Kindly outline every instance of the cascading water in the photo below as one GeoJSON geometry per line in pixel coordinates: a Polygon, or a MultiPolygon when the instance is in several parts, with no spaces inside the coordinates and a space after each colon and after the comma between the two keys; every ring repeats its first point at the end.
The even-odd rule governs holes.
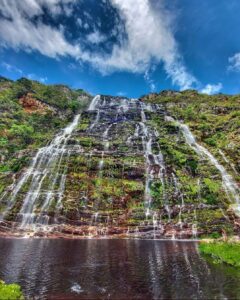
{"type": "Polygon", "coordinates": [[[14,206],[17,197],[22,190],[25,184],[29,184],[28,190],[22,202],[22,206],[19,214],[21,217],[21,228],[36,223],[46,224],[47,216],[44,214],[56,197],[56,202],[57,206],[61,206],[61,199],[63,195],[66,177],[67,159],[69,155],[66,145],[71,136],[72,133],[77,126],[81,115],[76,115],[72,123],[65,128],[61,133],[59,133],[49,145],[40,149],[34,157],[30,167],[25,171],[20,179],[13,189],[9,197],[8,205],[4,213],[6,215],[9,210],[14,206]],[[65,167],[63,171],[60,170],[60,166],[64,159],[65,161],[65,167]],[[37,215],[35,211],[40,203],[41,207],[40,211],[37,215]]]}
{"type": "Polygon", "coordinates": [[[113,124],[110,124],[107,128],[103,134],[104,147],[104,151],[107,151],[109,148],[109,142],[108,138],[109,136],[109,132],[113,124]]]}
{"type": "Polygon", "coordinates": [[[94,111],[95,110],[97,105],[98,105],[99,99],[100,101],[101,97],[102,96],[99,95],[95,96],[91,102],[91,103],[88,109],[90,111],[94,111]]]}
{"type": "MultiPolygon", "coordinates": [[[[152,201],[151,192],[151,185],[155,179],[160,179],[164,192],[164,172],[165,168],[163,156],[160,150],[160,145],[156,142],[156,138],[160,136],[156,129],[148,128],[146,124],[147,120],[144,109],[145,110],[152,112],[153,110],[152,106],[141,103],[141,121],[134,134],[137,136],[139,135],[139,128],[143,129],[142,130],[142,140],[143,148],[145,152],[146,166],[146,173],[145,192],[146,218],[151,215],[156,219],[156,212],[150,212],[151,208],[152,201]],[[158,147],[158,154],[153,154],[152,147],[153,141],[158,147]],[[157,166],[159,170],[156,176],[154,173],[154,166],[157,166]]],[[[165,198],[164,196],[163,194],[163,198],[165,198]]]]}
{"type": "Polygon", "coordinates": [[[235,164],[232,164],[221,150],[219,148],[219,152],[223,159],[232,169],[237,176],[238,174],[238,173],[234,165],[235,164]]]}
{"type": "Polygon", "coordinates": [[[240,197],[239,195],[240,191],[238,186],[234,179],[218,161],[209,151],[209,150],[204,147],[198,143],[197,143],[195,138],[186,124],[183,124],[178,121],[175,120],[171,117],[168,116],[165,118],[167,122],[168,121],[173,122],[179,127],[183,134],[188,145],[199,155],[208,159],[216,168],[220,173],[221,174],[223,187],[225,190],[230,200],[236,204],[235,208],[236,212],[240,213],[240,197]]]}
{"type": "MultiPolygon", "coordinates": [[[[5,197],[10,197],[4,215],[13,218],[21,227],[21,232],[32,230],[39,233],[37,229],[51,230],[55,233],[70,232],[74,235],[90,237],[119,233],[134,237],[144,236],[152,238],[197,238],[201,231],[198,210],[204,205],[200,196],[191,199],[187,193],[178,166],[174,165],[168,155],[167,148],[164,144],[166,128],[168,124],[162,122],[163,128],[158,127],[164,119],[164,111],[158,106],[154,104],[146,104],[140,100],[98,95],[94,97],[88,109],[82,113],[80,126],[78,126],[80,115],[76,116],[72,123],[64,130],[47,146],[40,149],[34,157],[30,166],[13,186],[12,191],[6,191],[5,197]]],[[[233,190],[237,193],[237,188],[232,182],[226,171],[208,151],[197,143],[187,127],[179,122],[178,126],[182,131],[188,145],[196,151],[200,157],[208,158],[222,174],[224,186],[230,196],[234,195],[233,190]]],[[[179,140],[179,134],[173,133],[173,139],[179,140]]],[[[192,180],[193,184],[197,184],[195,176],[192,180]]],[[[174,121],[167,116],[166,120],[174,121]]]]}
{"type": "MultiPolygon", "coordinates": [[[[110,143],[109,138],[109,132],[113,126],[125,120],[125,115],[129,109],[131,105],[131,100],[119,98],[117,102],[115,98],[110,99],[110,101],[106,101],[106,97],[96,96],[92,101],[89,107],[88,111],[94,111],[97,113],[94,121],[90,126],[88,131],[91,136],[96,134],[101,137],[104,149],[101,153],[101,158],[98,165],[98,171],[97,175],[101,180],[103,176],[104,158],[108,151],[110,143]],[[106,109],[111,110],[116,108],[110,118],[106,123],[105,116],[106,118],[106,109]]],[[[92,225],[97,224],[97,220],[96,216],[100,216],[99,206],[100,198],[95,202],[94,207],[96,211],[92,217],[92,225]]],[[[96,231],[103,230],[106,231],[103,227],[96,231]]],[[[99,186],[98,189],[101,190],[101,186],[99,186]]],[[[109,219],[109,216],[106,218],[109,219]]]]}
{"type": "MultiPolygon", "coordinates": [[[[147,123],[147,118],[144,111],[154,111],[151,105],[146,105],[137,99],[115,98],[111,98],[106,102],[106,97],[96,96],[90,105],[88,111],[96,111],[96,117],[89,129],[89,134],[97,134],[101,136],[104,144],[104,150],[101,155],[101,159],[99,162],[99,171],[101,172],[104,163],[103,158],[106,152],[109,148],[109,132],[114,124],[116,126],[121,123],[130,121],[128,115],[132,109],[136,112],[140,114],[141,121],[135,124],[135,130],[133,135],[129,135],[126,140],[126,144],[130,147],[134,147],[134,140],[138,140],[139,137],[142,141],[142,146],[146,162],[145,198],[145,211],[146,217],[153,216],[153,212],[151,212],[152,197],[151,196],[151,184],[155,178],[160,178],[163,183],[164,171],[164,164],[163,157],[160,151],[160,146],[158,154],[153,154],[152,150],[152,146],[159,134],[156,129],[148,128],[147,123]],[[106,120],[106,111],[112,111],[111,117],[109,121],[106,120]],[[159,170],[158,174],[154,174],[153,168],[157,165],[159,170]]],[[[157,218],[157,214],[155,213],[153,218],[157,218]]]]}
{"type": "Polygon", "coordinates": [[[182,209],[183,209],[185,205],[184,201],[184,197],[181,191],[180,184],[178,180],[178,179],[174,173],[172,173],[173,180],[175,191],[178,197],[179,199],[180,197],[181,202],[179,206],[180,207],[179,214],[179,219],[178,223],[179,223],[181,230],[182,228],[182,209]]]}

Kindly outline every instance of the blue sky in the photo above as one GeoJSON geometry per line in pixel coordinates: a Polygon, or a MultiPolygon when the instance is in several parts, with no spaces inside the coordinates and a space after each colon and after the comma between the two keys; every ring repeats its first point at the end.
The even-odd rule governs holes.
{"type": "Polygon", "coordinates": [[[93,94],[107,94],[137,97],[150,92],[158,92],[165,89],[183,90],[193,87],[201,92],[211,94],[220,92],[231,94],[240,93],[240,20],[239,16],[240,6],[240,0],[87,0],[0,0],[0,75],[15,79],[23,76],[49,84],[56,83],[63,83],[75,88],[82,88],[93,94]]]}

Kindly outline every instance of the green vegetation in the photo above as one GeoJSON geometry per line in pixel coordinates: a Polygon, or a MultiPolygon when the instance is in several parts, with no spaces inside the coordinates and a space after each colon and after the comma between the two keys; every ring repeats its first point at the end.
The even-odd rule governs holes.
{"type": "MultiPolygon", "coordinates": [[[[158,141],[167,167],[167,175],[169,179],[174,173],[178,180],[177,193],[173,186],[172,181],[166,180],[164,190],[162,184],[157,182],[151,186],[154,208],[163,205],[163,191],[168,205],[175,205],[179,204],[179,193],[182,194],[185,205],[191,205],[192,209],[183,211],[182,214],[182,219],[188,223],[197,220],[199,232],[202,231],[201,236],[209,236],[213,235],[217,237],[221,236],[223,229],[231,236],[234,232],[234,227],[232,221],[237,216],[233,216],[228,209],[230,202],[222,186],[222,179],[220,174],[212,164],[206,159],[200,156],[186,144],[184,136],[174,122],[165,121],[164,116],[153,115],[150,121],[152,126],[156,128],[159,133],[158,141]],[[204,209],[196,208],[204,204],[204,209]],[[193,206],[196,210],[193,214],[193,206]],[[230,219],[225,217],[230,215],[230,219]]],[[[239,128],[240,104],[240,95],[231,96],[225,95],[216,95],[212,96],[200,94],[196,91],[190,90],[180,92],[164,91],[159,94],[152,94],[141,97],[144,102],[160,105],[165,112],[170,116],[187,124],[195,136],[198,142],[208,149],[226,169],[228,173],[232,175],[236,182],[240,182],[240,166],[239,162],[240,150],[239,128]]]]}
{"type": "Polygon", "coordinates": [[[2,172],[0,187],[0,195],[6,186],[10,184],[8,174],[9,172],[16,173],[28,164],[31,157],[37,149],[45,145],[52,140],[53,136],[71,120],[76,112],[85,108],[91,99],[89,95],[82,90],[72,90],[66,86],[62,85],[45,85],[35,81],[29,80],[25,78],[20,79],[14,82],[0,76],[0,175],[2,172]]]}
{"type": "Polygon", "coordinates": [[[214,260],[217,263],[226,263],[230,265],[232,265],[236,267],[240,267],[240,243],[213,241],[215,242],[201,242],[199,246],[200,251],[204,254],[210,255],[214,260]]]}
{"type": "MultiPolygon", "coordinates": [[[[115,118],[113,109],[99,117],[104,118],[89,134],[89,127],[96,118],[96,113],[85,111],[81,114],[81,120],[68,142],[77,152],[72,151],[69,156],[63,156],[59,166],[59,172],[67,176],[61,201],[62,205],[58,214],[68,223],[73,221],[79,224],[91,224],[95,222],[93,216],[98,212],[98,222],[104,226],[109,222],[117,226],[140,226],[144,224],[151,225],[152,219],[146,220],[146,206],[149,202],[160,220],[170,227],[173,223],[179,230],[184,229],[191,235],[193,225],[196,225],[197,237],[220,237],[223,231],[232,236],[237,228],[234,224],[235,216],[229,208],[229,200],[222,186],[222,179],[218,170],[206,159],[197,154],[186,142],[181,130],[172,122],[166,121],[162,112],[146,111],[146,125],[159,133],[152,140],[152,153],[163,157],[164,168],[157,163],[151,165],[151,179],[149,183],[150,195],[146,191],[147,174],[141,129],[136,126],[141,120],[141,114],[130,111],[130,118],[123,122],[109,123],[107,121],[115,118]],[[107,144],[101,133],[109,128],[107,144]]],[[[53,136],[70,121],[76,112],[85,108],[90,99],[82,90],[72,90],[62,85],[47,86],[34,81],[22,79],[15,82],[0,78],[0,195],[19,175],[19,171],[29,164],[31,158],[38,149],[52,140],[53,136]]],[[[143,101],[161,105],[165,113],[189,125],[197,140],[210,151],[236,180],[240,180],[239,154],[239,102],[240,96],[213,96],[201,95],[194,91],[164,92],[143,97],[143,101]]],[[[16,202],[6,218],[13,221],[21,208],[22,202],[31,182],[30,177],[16,197],[16,202]]],[[[53,217],[56,212],[57,194],[51,198],[51,204],[45,213],[53,217]]],[[[41,195],[36,206],[36,212],[40,211],[45,197],[41,195]]],[[[46,190],[49,185],[49,176],[42,181],[42,190],[46,190]]],[[[60,184],[60,176],[52,188],[56,191],[60,184]]],[[[0,210],[4,208],[5,203],[1,203],[0,210]]],[[[150,158],[151,162],[155,160],[154,156],[150,158]]]]}
{"type": "Polygon", "coordinates": [[[85,108],[90,99],[88,95],[81,90],[72,90],[65,86],[61,85],[44,85],[38,82],[23,78],[15,82],[4,79],[0,80],[0,112],[1,116],[0,131],[1,134],[0,147],[12,153],[31,146],[36,148],[50,140],[55,132],[61,128],[72,119],[73,115],[78,111],[85,108]]]}
{"type": "MultiPolygon", "coordinates": [[[[240,149],[240,136],[239,132],[240,120],[240,95],[236,95],[232,96],[219,94],[219,95],[211,95],[200,94],[196,91],[192,90],[187,90],[182,92],[164,91],[159,94],[149,95],[142,97],[143,101],[153,103],[157,103],[163,105],[164,109],[175,119],[182,120],[188,125],[199,141],[213,153],[221,163],[226,164],[223,157],[219,152],[219,148],[223,152],[230,163],[234,165],[238,173],[238,175],[234,173],[229,164],[225,166],[233,176],[237,176],[236,180],[240,180],[240,167],[239,163],[240,149]]],[[[169,127],[167,132],[170,133],[169,127]]],[[[167,126],[172,126],[171,124],[167,126]]]]}
{"type": "Polygon", "coordinates": [[[21,291],[21,287],[19,285],[15,284],[6,284],[2,281],[0,281],[0,299],[3,300],[22,300],[24,299],[23,295],[21,291]]]}

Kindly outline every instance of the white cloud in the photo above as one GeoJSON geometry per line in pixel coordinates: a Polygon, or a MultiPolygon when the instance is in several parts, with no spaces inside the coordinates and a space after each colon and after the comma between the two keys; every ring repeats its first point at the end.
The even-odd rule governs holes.
{"type": "Polygon", "coordinates": [[[88,23],[84,23],[84,27],[83,25],[84,29],[88,30],[86,29],[90,29],[88,28],[90,27],[88,23]]]}
{"type": "Polygon", "coordinates": [[[156,88],[156,86],[153,79],[151,77],[149,73],[149,70],[147,70],[144,74],[144,78],[146,82],[149,86],[151,92],[155,92],[156,88]]]}
{"type": "Polygon", "coordinates": [[[29,17],[32,17],[44,14],[43,7],[47,9],[52,15],[57,15],[61,13],[68,13],[72,6],[77,0],[23,0],[19,1],[11,0],[1,0],[0,3],[0,7],[4,17],[9,17],[10,14],[11,16],[11,10],[15,8],[16,8],[19,13],[21,12],[25,15],[29,17]]]}
{"type": "Polygon", "coordinates": [[[165,69],[168,75],[172,80],[173,84],[179,86],[181,90],[184,90],[193,88],[198,82],[194,76],[189,73],[186,69],[186,68],[182,62],[182,60],[178,55],[176,52],[175,56],[165,61],[164,66],[165,69]]]}
{"type": "Polygon", "coordinates": [[[223,88],[222,83],[217,83],[219,84],[207,84],[200,92],[204,94],[210,94],[208,95],[216,94],[223,88]]]}
{"type": "MultiPolygon", "coordinates": [[[[0,6],[2,14],[7,18],[0,20],[0,45],[7,47],[12,47],[16,49],[24,49],[27,51],[37,50],[42,54],[50,57],[57,58],[60,56],[71,56],[80,61],[87,62],[104,74],[116,71],[126,71],[145,74],[155,64],[162,63],[167,74],[171,79],[173,83],[183,89],[191,88],[197,81],[187,70],[179,53],[177,45],[172,31],[170,14],[163,7],[164,0],[159,0],[160,9],[154,9],[149,0],[110,0],[112,5],[117,9],[121,18],[124,22],[124,26],[115,25],[125,30],[126,38],[121,38],[113,47],[111,53],[103,53],[98,51],[92,52],[82,49],[80,44],[73,44],[66,40],[63,27],[59,25],[58,29],[54,28],[39,21],[34,24],[28,19],[34,16],[39,16],[43,14],[43,6],[47,8],[52,15],[62,13],[69,14],[67,10],[68,6],[76,1],[66,0],[23,0],[19,1],[11,0],[0,0],[0,6]]],[[[87,36],[86,39],[89,43],[97,44],[104,41],[108,38],[104,36],[98,31],[94,31],[87,36]]],[[[154,82],[150,83],[150,88],[155,89],[154,82]]],[[[83,25],[85,29],[90,26],[86,23],[83,25]]]]}
{"type": "MultiPolygon", "coordinates": [[[[25,0],[17,2],[0,0],[0,6],[4,14],[7,19],[0,19],[0,34],[2,46],[10,46],[16,49],[22,48],[29,51],[32,50],[38,50],[42,54],[51,57],[55,57],[62,55],[67,55],[76,56],[80,54],[79,47],[69,44],[66,40],[62,31],[53,28],[40,22],[35,25],[23,16],[25,12],[29,16],[41,14],[41,10],[37,1],[35,0],[25,0]],[[27,7],[27,3],[31,3],[31,5],[27,7]],[[26,7],[21,4],[25,3],[26,7]]],[[[51,0],[48,5],[52,4],[56,2],[56,1],[51,0]]],[[[41,0],[41,2],[47,2],[42,0],[41,0]]]]}
{"type": "Polygon", "coordinates": [[[82,27],[83,24],[81,18],[77,18],[76,22],[79,27],[82,27]]]}
{"type": "MultiPolygon", "coordinates": [[[[17,4],[20,5],[24,10],[28,10],[28,12],[33,13],[31,12],[35,10],[35,14],[37,15],[42,14],[44,13],[41,7],[45,7],[52,15],[58,15],[62,13],[64,13],[68,16],[70,16],[73,11],[73,4],[78,0],[22,0],[17,4]]],[[[15,0],[6,0],[10,2],[15,0]]]]}
{"type": "Polygon", "coordinates": [[[86,36],[87,41],[93,44],[98,44],[104,42],[107,38],[106,36],[102,34],[97,30],[94,31],[86,36]]]}
{"type": "Polygon", "coordinates": [[[197,81],[194,77],[188,73],[178,52],[177,45],[171,30],[171,24],[169,14],[163,9],[155,11],[148,0],[111,0],[112,5],[116,7],[125,23],[125,28],[127,36],[127,39],[122,41],[120,45],[115,45],[110,56],[101,57],[97,56],[94,57],[94,61],[102,70],[102,72],[110,72],[114,70],[123,70],[133,72],[144,73],[150,68],[152,64],[163,62],[165,70],[174,83],[182,89],[190,88],[197,81]]]}
{"type": "Polygon", "coordinates": [[[9,72],[14,73],[23,74],[23,71],[15,66],[12,65],[5,62],[4,61],[1,65],[9,72]]]}
{"type": "Polygon", "coordinates": [[[236,53],[236,54],[229,58],[229,64],[230,64],[228,68],[229,70],[233,71],[240,72],[240,53],[236,53]]]}

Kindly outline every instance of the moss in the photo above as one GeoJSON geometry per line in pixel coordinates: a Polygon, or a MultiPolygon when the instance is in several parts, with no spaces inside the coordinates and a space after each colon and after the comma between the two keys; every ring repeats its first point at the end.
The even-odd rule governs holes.
{"type": "Polygon", "coordinates": [[[219,242],[215,241],[217,242],[211,242],[207,243],[205,242],[201,242],[199,246],[201,253],[209,255],[214,259],[214,262],[219,263],[226,263],[233,266],[238,267],[240,267],[240,245],[239,243],[225,242],[219,242]]]}
{"type": "Polygon", "coordinates": [[[213,180],[209,178],[205,178],[203,179],[202,192],[202,197],[204,198],[204,202],[208,204],[217,204],[221,198],[221,196],[220,196],[222,184],[216,180],[213,180]]]}
{"type": "Polygon", "coordinates": [[[2,281],[0,281],[0,299],[5,300],[23,300],[24,298],[22,293],[21,288],[19,285],[15,284],[6,284],[2,281]]]}
{"type": "Polygon", "coordinates": [[[78,125],[77,130],[82,131],[86,131],[88,129],[89,125],[89,123],[84,123],[82,122],[78,125]]]}

